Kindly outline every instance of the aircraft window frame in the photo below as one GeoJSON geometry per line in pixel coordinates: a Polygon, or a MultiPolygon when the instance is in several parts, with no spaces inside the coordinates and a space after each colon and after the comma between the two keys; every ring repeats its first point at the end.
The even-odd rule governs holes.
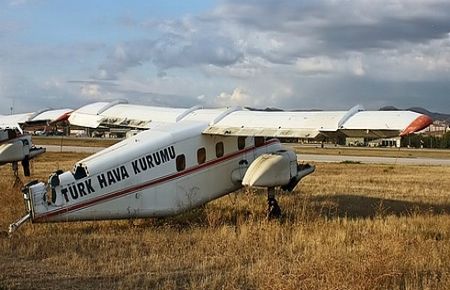
{"type": "Polygon", "coordinates": [[[186,158],[184,154],[179,154],[176,158],[176,168],[178,172],[182,171],[186,169],[186,158]]]}
{"type": "Polygon", "coordinates": [[[254,141],[255,147],[259,147],[263,146],[265,142],[265,138],[263,137],[259,137],[255,136],[254,139],[254,141]]]}
{"type": "Polygon", "coordinates": [[[221,140],[220,142],[217,142],[215,146],[216,157],[219,158],[223,156],[224,156],[224,144],[221,140]]]}
{"type": "Polygon", "coordinates": [[[238,151],[239,150],[243,150],[245,148],[246,142],[246,137],[244,136],[239,136],[237,140],[238,151]]]}
{"type": "Polygon", "coordinates": [[[197,160],[198,164],[202,164],[206,162],[206,148],[204,147],[202,147],[197,150],[197,160]]]}
{"type": "Polygon", "coordinates": [[[87,177],[88,175],[85,167],[80,164],[75,167],[73,174],[75,180],[78,180],[87,177]]]}

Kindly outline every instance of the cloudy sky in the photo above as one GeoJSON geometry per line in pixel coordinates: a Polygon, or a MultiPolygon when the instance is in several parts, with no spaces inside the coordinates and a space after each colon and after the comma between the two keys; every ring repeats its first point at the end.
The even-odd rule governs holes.
{"type": "Polygon", "coordinates": [[[437,112],[450,112],[450,1],[426,0],[398,1],[372,0],[350,1],[234,0],[212,1],[201,0],[179,1],[116,1],[0,0],[0,89],[1,113],[30,111],[46,107],[74,107],[100,100],[128,99],[132,103],[184,107],[193,105],[216,106],[244,105],[264,108],[271,106],[287,109],[347,109],[360,103],[368,109],[377,109],[382,106],[391,105],[403,108],[421,106],[437,112]]]}

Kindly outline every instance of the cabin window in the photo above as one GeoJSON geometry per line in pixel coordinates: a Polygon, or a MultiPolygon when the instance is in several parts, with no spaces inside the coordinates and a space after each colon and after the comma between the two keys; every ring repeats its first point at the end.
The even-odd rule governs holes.
{"type": "Polygon", "coordinates": [[[216,157],[218,158],[223,156],[224,154],[224,146],[223,142],[220,142],[216,143],[216,157]]]}
{"type": "Polygon", "coordinates": [[[238,149],[241,150],[245,148],[245,143],[246,137],[240,136],[242,137],[238,137],[238,149]]]}
{"type": "Polygon", "coordinates": [[[206,159],[206,150],[203,146],[202,148],[198,149],[197,154],[197,158],[198,164],[202,164],[205,163],[206,159]]]}
{"type": "Polygon", "coordinates": [[[263,145],[264,145],[265,139],[264,141],[264,137],[255,137],[254,139],[255,147],[259,147],[263,145]]]}
{"type": "Polygon", "coordinates": [[[177,171],[182,171],[184,170],[186,166],[186,162],[185,155],[183,154],[176,156],[176,165],[177,171]]]}

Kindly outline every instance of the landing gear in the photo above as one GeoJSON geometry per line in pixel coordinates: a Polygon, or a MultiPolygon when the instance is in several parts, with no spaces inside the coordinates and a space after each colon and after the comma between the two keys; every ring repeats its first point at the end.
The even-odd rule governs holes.
{"type": "Polygon", "coordinates": [[[22,186],[23,184],[19,176],[18,169],[18,162],[12,162],[12,166],[14,177],[14,179],[13,188],[17,186],[22,186]]]}
{"type": "Polygon", "coordinates": [[[269,220],[273,219],[277,219],[281,217],[281,209],[278,204],[277,200],[275,198],[275,188],[273,187],[269,187],[268,190],[268,206],[267,217],[269,220]]]}
{"type": "Polygon", "coordinates": [[[22,161],[22,163],[21,161],[24,173],[24,177],[25,176],[29,177],[30,175],[30,161],[27,155],[22,161]]]}

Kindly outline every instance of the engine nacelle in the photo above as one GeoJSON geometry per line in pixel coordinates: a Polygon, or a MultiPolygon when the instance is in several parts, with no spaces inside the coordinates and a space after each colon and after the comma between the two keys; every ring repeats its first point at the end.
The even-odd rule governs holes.
{"type": "Polygon", "coordinates": [[[28,147],[24,147],[26,146],[19,140],[17,141],[12,143],[2,144],[0,147],[0,163],[4,164],[5,163],[23,160],[28,152],[28,147]]]}
{"type": "Polygon", "coordinates": [[[48,211],[47,194],[47,189],[46,185],[42,182],[32,181],[24,186],[22,189],[23,195],[24,193],[24,198],[27,203],[27,205],[29,212],[33,217],[42,213],[48,211]]]}
{"type": "Polygon", "coordinates": [[[246,186],[268,187],[283,186],[287,185],[291,180],[297,176],[297,156],[293,151],[282,150],[272,154],[263,154],[253,161],[247,170],[243,179],[242,184],[246,186]]]}

